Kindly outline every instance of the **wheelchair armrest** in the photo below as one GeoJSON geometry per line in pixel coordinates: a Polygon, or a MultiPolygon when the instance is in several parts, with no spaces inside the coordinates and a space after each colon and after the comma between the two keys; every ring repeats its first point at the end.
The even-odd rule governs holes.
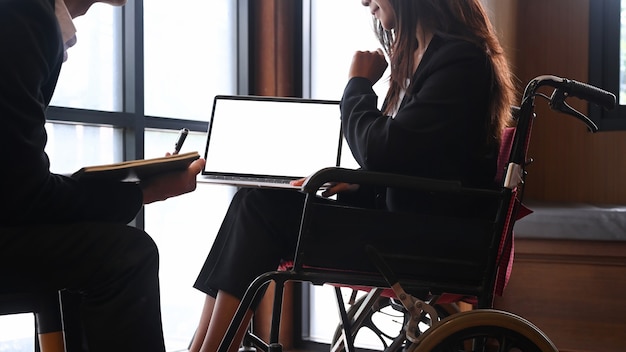
{"type": "Polygon", "coordinates": [[[461,182],[457,181],[440,180],[413,176],[379,172],[349,169],[337,167],[329,167],[318,170],[307,178],[303,185],[303,191],[307,193],[315,193],[325,184],[329,182],[342,182],[354,184],[364,184],[397,188],[403,188],[417,190],[425,190],[439,192],[459,192],[462,188],[461,182]]]}

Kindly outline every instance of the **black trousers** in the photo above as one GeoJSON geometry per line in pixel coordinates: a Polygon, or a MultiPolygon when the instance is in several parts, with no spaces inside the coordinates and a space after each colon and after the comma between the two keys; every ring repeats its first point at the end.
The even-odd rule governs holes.
{"type": "MultiPolygon", "coordinates": [[[[158,274],[159,257],[157,247],[151,238],[141,230],[121,224],[101,223],[78,223],[74,224],[16,227],[0,227],[0,292],[18,292],[63,290],[75,298],[67,304],[72,310],[63,313],[69,318],[74,317],[78,311],[86,342],[90,352],[107,351],[165,351],[161,319],[158,274]]],[[[69,352],[75,350],[73,320],[66,325],[70,327],[68,333],[73,338],[68,343],[69,352]]]]}
{"type": "Polygon", "coordinates": [[[293,190],[279,190],[244,188],[238,191],[233,198],[211,249],[196,281],[193,287],[212,296],[216,295],[218,290],[222,290],[241,299],[251,282],[260,274],[277,269],[282,259],[287,260],[293,259],[304,201],[304,194],[293,190]]]}

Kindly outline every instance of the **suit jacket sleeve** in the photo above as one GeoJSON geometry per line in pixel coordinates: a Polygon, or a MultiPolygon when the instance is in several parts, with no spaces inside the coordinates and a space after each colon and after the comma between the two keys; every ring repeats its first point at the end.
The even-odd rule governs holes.
{"type": "Polygon", "coordinates": [[[87,221],[104,221],[127,222],[133,219],[142,204],[142,194],[138,185],[118,183],[91,183],[79,182],[63,176],[50,173],[48,158],[44,150],[47,138],[45,127],[45,112],[55,87],[62,60],[62,46],[59,26],[54,13],[54,0],[7,0],[0,2],[0,43],[3,53],[0,57],[0,138],[0,152],[0,189],[4,205],[0,217],[0,226],[6,225],[87,221]]]}

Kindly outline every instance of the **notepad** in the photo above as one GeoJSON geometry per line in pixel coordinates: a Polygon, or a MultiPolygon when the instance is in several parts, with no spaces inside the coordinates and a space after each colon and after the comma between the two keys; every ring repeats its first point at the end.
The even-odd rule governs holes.
{"type": "Polygon", "coordinates": [[[189,152],[187,153],[148,159],[126,161],[118,163],[90,166],[82,168],[71,175],[72,178],[80,180],[107,180],[131,182],[135,182],[147,179],[156,175],[185,170],[193,161],[199,159],[200,155],[198,152],[189,152]]]}

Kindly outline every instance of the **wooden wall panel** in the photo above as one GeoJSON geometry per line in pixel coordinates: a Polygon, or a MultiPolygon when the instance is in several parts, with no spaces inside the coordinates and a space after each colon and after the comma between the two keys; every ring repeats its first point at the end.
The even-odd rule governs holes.
{"type": "Polygon", "coordinates": [[[505,51],[510,64],[512,68],[517,67],[516,63],[517,57],[516,34],[517,28],[517,18],[516,14],[517,10],[517,4],[518,0],[493,0],[489,2],[490,10],[490,18],[499,36],[501,44],[505,51]]]}
{"type": "MultiPolygon", "coordinates": [[[[595,134],[587,133],[583,124],[570,116],[550,111],[544,100],[537,100],[537,118],[530,146],[530,154],[536,161],[529,169],[527,197],[538,200],[622,204],[626,203],[626,184],[622,180],[626,179],[626,132],[603,132],[595,134]]],[[[530,79],[543,74],[553,74],[584,82],[588,81],[588,61],[589,0],[526,0],[517,2],[516,61],[516,74],[520,80],[520,90],[530,79]]],[[[586,105],[571,98],[574,107],[583,112],[587,111],[586,105]]]]}
{"type": "Polygon", "coordinates": [[[267,96],[296,96],[302,90],[298,85],[301,81],[298,70],[301,61],[300,46],[301,38],[298,37],[301,31],[296,20],[299,16],[296,2],[289,0],[268,0],[264,1],[250,1],[251,34],[250,79],[251,94],[267,96]]]}
{"type": "Polygon", "coordinates": [[[585,351],[622,352],[626,345],[626,337],[623,333],[626,329],[626,283],[623,279],[626,275],[626,242],[570,241],[517,239],[516,244],[516,256],[511,278],[503,296],[496,299],[495,308],[513,312],[532,322],[550,338],[561,352],[581,352],[585,351]]]}
{"type": "MultiPolygon", "coordinates": [[[[516,244],[516,256],[510,283],[503,296],[497,299],[494,307],[516,313],[534,323],[552,339],[561,351],[622,351],[626,345],[626,338],[622,333],[626,327],[626,285],[623,278],[626,274],[626,242],[572,241],[563,240],[517,239],[516,244]]],[[[526,197],[534,200],[626,204],[626,184],[621,181],[626,178],[626,132],[602,132],[595,134],[588,133],[583,124],[572,117],[551,111],[543,99],[537,98],[537,115],[529,152],[535,161],[528,169],[526,197]]],[[[588,83],[589,59],[588,50],[589,0],[505,0],[515,7],[515,34],[505,47],[514,51],[514,68],[522,90],[530,79],[543,74],[553,74],[588,83]]],[[[586,104],[571,98],[570,104],[582,112],[587,113],[586,104]]]]}

